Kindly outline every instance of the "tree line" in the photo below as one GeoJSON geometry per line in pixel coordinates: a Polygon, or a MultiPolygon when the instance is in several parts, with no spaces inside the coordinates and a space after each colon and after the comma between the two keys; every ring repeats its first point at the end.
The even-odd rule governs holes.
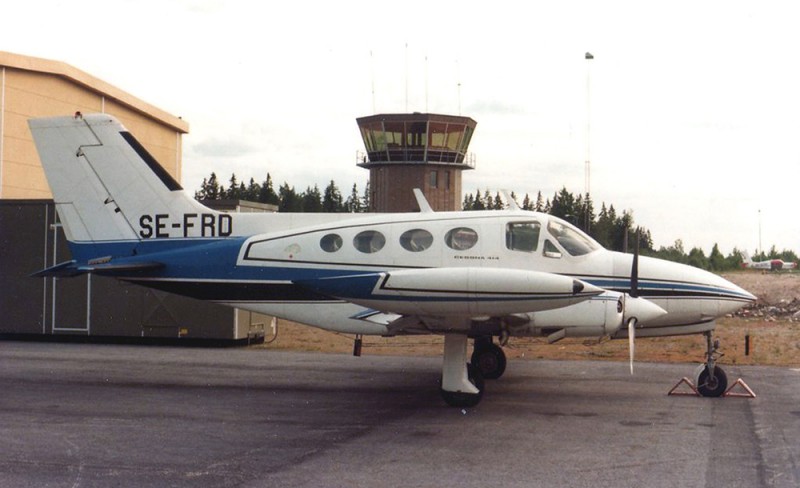
{"type": "MultiPolygon", "coordinates": [[[[591,236],[607,249],[624,252],[633,251],[638,236],[639,252],[643,255],[682,263],[716,272],[723,272],[740,268],[743,261],[741,251],[735,248],[725,257],[716,243],[708,255],[699,247],[693,247],[687,253],[681,240],[676,240],[673,245],[654,249],[651,231],[641,226],[635,227],[632,212],[625,210],[618,212],[613,205],[602,202],[598,213],[590,195],[573,194],[564,187],[549,198],[544,198],[540,190],[533,200],[527,193],[520,204],[515,193],[511,191],[510,196],[522,209],[550,214],[571,223],[591,236]]],[[[275,191],[270,173],[260,184],[251,177],[247,185],[232,174],[226,187],[220,183],[216,174],[212,172],[208,178],[204,178],[199,190],[194,193],[197,200],[217,200],[226,199],[245,200],[276,205],[279,212],[340,212],[357,213],[368,212],[370,208],[370,190],[368,181],[363,192],[359,192],[357,184],[353,184],[349,195],[345,198],[332,179],[322,192],[317,185],[307,187],[305,191],[297,192],[294,187],[285,182],[275,191]]],[[[466,194],[462,203],[463,210],[494,210],[507,208],[499,192],[492,194],[488,189],[466,194]]],[[[768,252],[760,251],[753,256],[752,260],[782,259],[786,261],[799,261],[798,256],[791,250],[778,251],[773,245],[768,252]]]]}
{"type": "Polygon", "coordinates": [[[275,205],[279,212],[342,212],[355,213],[366,212],[370,209],[369,188],[369,181],[362,194],[358,190],[357,184],[353,184],[350,194],[345,198],[333,180],[328,184],[322,193],[317,185],[307,187],[305,191],[297,192],[294,187],[285,182],[275,191],[271,176],[268,172],[265,179],[260,184],[251,177],[247,185],[237,179],[235,174],[231,175],[227,189],[220,183],[216,175],[213,171],[208,178],[204,178],[199,190],[195,192],[195,200],[220,200],[224,199],[243,200],[275,205]]]}

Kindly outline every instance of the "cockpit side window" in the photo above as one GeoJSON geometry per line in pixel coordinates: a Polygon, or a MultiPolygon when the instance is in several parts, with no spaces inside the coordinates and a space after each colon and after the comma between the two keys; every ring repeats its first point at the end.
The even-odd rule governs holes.
{"type": "Polygon", "coordinates": [[[539,222],[517,222],[513,223],[508,223],[506,227],[506,245],[508,249],[517,251],[532,252],[537,251],[541,226],[539,222]]]}
{"type": "MultiPolygon", "coordinates": [[[[553,219],[548,222],[547,230],[564,249],[572,256],[581,256],[594,251],[599,248],[599,245],[579,230],[562,221],[553,219]]],[[[549,250],[545,249],[546,253],[549,250]]]]}
{"type": "Polygon", "coordinates": [[[561,252],[550,239],[545,239],[544,244],[544,248],[543,250],[544,256],[552,258],[561,258],[562,254],[561,252]]]}

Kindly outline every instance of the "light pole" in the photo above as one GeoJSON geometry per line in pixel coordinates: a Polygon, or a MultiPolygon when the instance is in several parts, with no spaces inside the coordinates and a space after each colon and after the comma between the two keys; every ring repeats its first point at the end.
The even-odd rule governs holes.
{"type": "Polygon", "coordinates": [[[590,183],[591,137],[591,108],[590,73],[591,61],[595,57],[589,52],[585,52],[586,67],[586,111],[587,115],[586,126],[586,147],[585,170],[585,230],[589,233],[590,221],[591,218],[589,214],[590,183]]]}

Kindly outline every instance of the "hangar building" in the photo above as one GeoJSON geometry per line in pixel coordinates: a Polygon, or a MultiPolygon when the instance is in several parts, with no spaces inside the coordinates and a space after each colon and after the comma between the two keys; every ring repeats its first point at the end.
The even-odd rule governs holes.
{"type": "Polygon", "coordinates": [[[196,339],[248,340],[263,337],[263,318],[255,319],[248,313],[121,283],[113,279],[93,275],[61,280],[54,278],[42,279],[28,277],[31,273],[69,259],[65,240],[58,224],[50,191],[27,124],[29,118],[85,113],[108,113],[118,118],[177,181],[181,180],[182,136],[190,130],[188,123],[93,76],[62,62],[14,54],[0,51],[0,246],[0,334],[69,334],[122,337],[164,337],[196,339]]]}

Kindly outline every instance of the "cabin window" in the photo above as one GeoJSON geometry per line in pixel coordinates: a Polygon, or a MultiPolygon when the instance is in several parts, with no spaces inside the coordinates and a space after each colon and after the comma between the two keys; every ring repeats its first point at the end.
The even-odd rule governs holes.
{"type": "Polygon", "coordinates": [[[380,251],[384,246],[386,241],[384,235],[377,231],[368,230],[359,233],[354,237],[353,244],[358,250],[364,253],[374,253],[380,251]]]}
{"type": "Polygon", "coordinates": [[[508,223],[506,229],[506,245],[508,249],[517,251],[532,252],[537,251],[541,225],[537,222],[521,222],[517,223],[508,223]]]}
{"type": "Polygon", "coordinates": [[[449,231],[446,235],[445,238],[446,245],[452,249],[457,250],[467,250],[473,247],[478,242],[478,235],[475,230],[465,227],[459,227],[449,231]]]}
{"type": "Polygon", "coordinates": [[[322,237],[320,241],[320,247],[325,251],[330,253],[338,251],[342,246],[343,241],[341,236],[337,234],[328,234],[322,237]]]}
{"type": "Polygon", "coordinates": [[[419,252],[427,249],[433,244],[433,237],[431,233],[423,229],[413,229],[405,232],[400,236],[400,244],[405,249],[412,252],[419,252]]]}

